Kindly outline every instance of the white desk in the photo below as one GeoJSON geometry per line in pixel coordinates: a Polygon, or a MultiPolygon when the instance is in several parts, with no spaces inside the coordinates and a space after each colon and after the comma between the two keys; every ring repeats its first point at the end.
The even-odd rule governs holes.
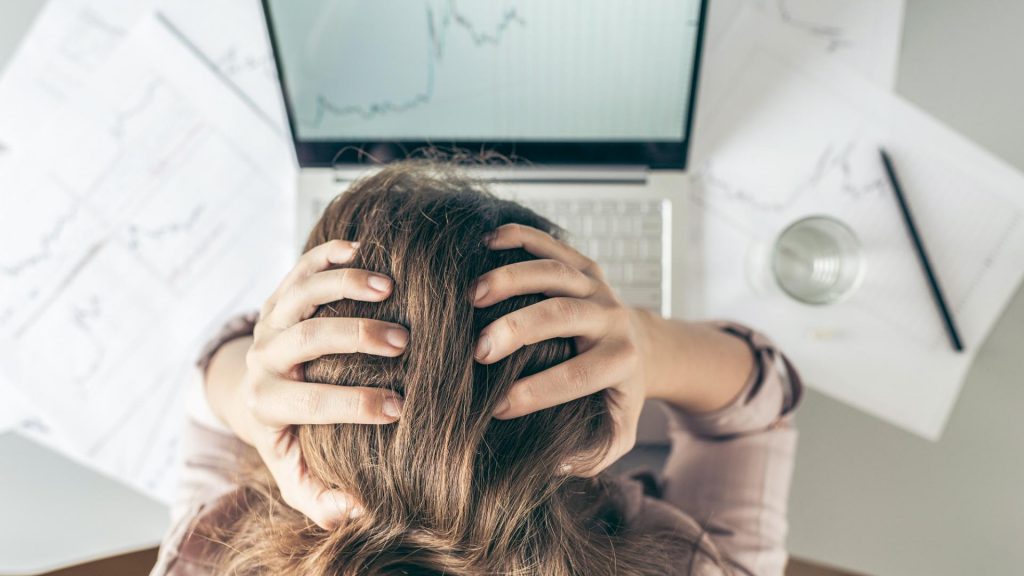
{"type": "MultiPolygon", "coordinates": [[[[1024,294],[1018,294],[978,356],[943,439],[933,445],[811,391],[800,413],[801,441],[791,503],[791,549],[795,555],[872,574],[928,575],[1017,574],[1024,562],[1024,501],[1019,492],[1024,483],[1024,353],[1024,294]]],[[[898,91],[1024,170],[1024,75],[1024,39],[1017,28],[1024,19],[1024,2],[1005,0],[909,0],[898,91]]],[[[0,438],[0,573],[33,562],[41,569],[52,565],[55,544],[69,557],[95,557],[157,542],[166,524],[165,510],[157,504],[9,435],[0,438]],[[61,542],[61,531],[75,537],[61,542]]],[[[41,3],[31,0],[6,0],[0,7],[0,68],[41,3]]]]}
{"type": "MultiPolygon", "coordinates": [[[[1024,289],[1017,294],[977,356],[945,433],[938,443],[922,441],[814,392],[809,393],[798,417],[801,437],[790,508],[790,548],[795,555],[871,574],[911,576],[917,575],[1024,574],[1024,403],[1024,289]]],[[[1024,39],[1020,32],[1024,3],[1019,0],[908,0],[897,91],[1020,169],[1024,169],[1024,39]]]]}
{"type": "Polygon", "coordinates": [[[3,470],[0,474],[0,575],[34,574],[59,568],[67,565],[151,547],[158,542],[168,523],[167,510],[163,505],[112,480],[90,471],[16,434],[0,434],[0,460],[3,470]]]}

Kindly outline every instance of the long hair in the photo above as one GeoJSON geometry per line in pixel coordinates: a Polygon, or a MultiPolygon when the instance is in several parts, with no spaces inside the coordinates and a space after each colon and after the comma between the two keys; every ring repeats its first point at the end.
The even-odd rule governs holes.
{"type": "Polygon", "coordinates": [[[390,425],[308,425],[296,430],[309,473],[329,488],[344,489],[359,498],[366,513],[326,531],[285,505],[265,473],[252,479],[244,490],[244,507],[234,524],[226,528],[221,570],[228,574],[387,576],[396,575],[663,575],[688,573],[694,543],[676,532],[645,533],[632,528],[622,515],[616,484],[601,476],[590,480],[567,476],[559,470],[565,461],[599,460],[609,449],[615,429],[604,392],[505,422],[491,417],[499,401],[517,379],[564,361],[575,353],[571,339],[550,340],[526,347],[488,367],[474,362],[473,346],[481,329],[507,313],[542,300],[540,295],[516,297],[483,310],[472,307],[473,280],[491,269],[534,257],[522,250],[491,251],[484,245],[485,234],[506,223],[521,223],[559,235],[554,224],[515,203],[496,198],[449,166],[428,162],[404,162],[386,168],[358,182],[332,202],[310,234],[306,249],[335,238],[361,242],[351,266],[387,274],[395,280],[393,294],[382,304],[345,300],[322,306],[315,315],[374,318],[406,325],[412,337],[405,353],[395,359],[359,354],[321,357],[304,366],[309,381],[392,389],[406,398],[401,419],[390,425]]]}

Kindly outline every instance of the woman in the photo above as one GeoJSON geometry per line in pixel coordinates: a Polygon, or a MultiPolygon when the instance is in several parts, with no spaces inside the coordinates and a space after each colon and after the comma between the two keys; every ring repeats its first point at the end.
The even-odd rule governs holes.
{"type": "Polygon", "coordinates": [[[462,574],[571,575],[630,574],[781,574],[785,564],[785,509],[796,438],[790,419],[801,389],[793,371],[767,340],[739,326],[683,323],[622,306],[596,264],[557,239],[553,224],[512,202],[501,201],[449,169],[435,164],[404,163],[388,167],[354,185],[329,206],[309,237],[306,253],[255,317],[236,320],[214,339],[200,363],[203,388],[194,396],[186,436],[182,494],[154,574],[462,574]],[[645,399],[663,399],[671,422],[672,452],[660,476],[612,477],[602,471],[633,447],[640,409],[645,399]]]}

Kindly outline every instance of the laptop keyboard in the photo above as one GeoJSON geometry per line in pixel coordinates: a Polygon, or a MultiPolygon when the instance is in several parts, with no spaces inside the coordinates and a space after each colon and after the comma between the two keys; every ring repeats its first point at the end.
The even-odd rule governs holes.
{"type": "Polygon", "coordinates": [[[663,201],[658,199],[626,200],[545,200],[534,198],[518,198],[517,201],[551,220],[567,231],[569,243],[588,256],[596,260],[604,271],[608,281],[626,304],[662,312],[663,241],[664,213],[663,201]]]}
{"type": "MultiPolygon", "coordinates": [[[[568,233],[567,242],[598,263],[605,273],[607,280],[626,304],[662,313],[663,283],[663,254],[664,210],[663,201],[658,199],[624,200],[550,200],[518,197],[516,201],[553,221],[568,233]]],[[[326,207],[326,199],[311,202],[312,217],[311,222],[315,222],[326,207]]]]}

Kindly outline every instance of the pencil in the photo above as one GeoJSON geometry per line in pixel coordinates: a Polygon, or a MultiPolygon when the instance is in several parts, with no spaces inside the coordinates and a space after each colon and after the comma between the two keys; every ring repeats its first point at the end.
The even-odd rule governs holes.
{"type": "Polygon", "coordinates": [[[881,158],[890,183],[900,208],[906,227],[915,247],[919,260],[928,281],[933,297],[942,317],[948,335],[955,351],[962,352],[964,349],[950,309],[947,304],[937,278],[932,267],[922,240],[914,222],[911,212],[896,175],[891,159],[884,149],[880,149],[881,158]]]}

